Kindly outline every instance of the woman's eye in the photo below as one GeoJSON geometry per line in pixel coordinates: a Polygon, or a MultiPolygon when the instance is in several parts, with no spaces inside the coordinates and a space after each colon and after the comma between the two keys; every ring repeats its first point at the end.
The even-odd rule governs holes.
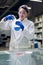
{"type": "Polygon", "coordinates": [[[22,13],[25,14],[25,12],[22,13]]]}
{"type": "Polygon", "coordinates": [[[20,12],[20,14],[25,14],[25,12],[20,12]]]}

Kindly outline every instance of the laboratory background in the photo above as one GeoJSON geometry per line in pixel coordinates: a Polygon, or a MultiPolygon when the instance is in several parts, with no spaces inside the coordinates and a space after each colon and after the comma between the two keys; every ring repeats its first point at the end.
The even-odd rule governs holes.
{"type": "MultiPolygon", "coordinates": [[[[26,53],[23,59],[24,59],[22,63],[24,63],[25,62],[25,57],[31,58],[29,60],[31,59],[31,62],[29,61],[27,65],[31,65],[32,64],[32,65],[43,65],[43,0],[0,0],[0,22],[3,17],[7,16],[7,15],[14,15],[18,19],[18,8],[19,8],[19,6],[23,5],[25,4],[28,5],[30,7],[30,14],[28,19],[34,22],[34,25],[35,25],[35,33],[34,33],[34,39],[31,40],[31,45],[28,47],[28,52],[27,51],[25,52],[26,53]],[[31,63],[34,63],[34,64],[31,63]]],[[[9,62],[11,62],[11,60],[9,60],[9,55],[10,55],[10,52],[9,52],[9,44],[11,44],[9,43],[10,42],[10,38],[11,38],[11,31],[10,30],[4,30],[0,28],[0,65],[9,65],[9,62]]],[[[23,64],[19,64],[18,63],[14,65],[23,65],[23,64]]],[[[2,27],[0,26],[0,27],[2,27]]],[[[10,65],[11,65],[11,64],[10,65]]],[[[13,64],[12,64],[13,65],[13,64]]],[[[25,65],[25,64],[24,64],[25,65]]]]}
{"type": "MultiPolygon", "coordinates": [[[[43,48],[43,1],[42,0],[0,0],[0,22],[3,17],[7,16],[7,15],[14,15],[15,17],[18,18],[18,8],[19,8],[19,6],[24,5],[24,4],[28,5],[30,7],[30,15],[29,15],[29,20],[33,21],[35,26],[35,33],[34,36],[35,36],[34,40],[31,40],[31,43],[33,43],[31,44],[30,48],[35,48],[36,47],[36,48],[43,48]],[[36,44],[36,45],[35,44],[36,44]]],[[[11,35],[10,30],[3,30],[0,28],[0,50],[4,50],[4,49],[6,50],[9,49],[10,35],[11,35]]],[[[0,26],[1,27],[1,26],[0,26]]]]}

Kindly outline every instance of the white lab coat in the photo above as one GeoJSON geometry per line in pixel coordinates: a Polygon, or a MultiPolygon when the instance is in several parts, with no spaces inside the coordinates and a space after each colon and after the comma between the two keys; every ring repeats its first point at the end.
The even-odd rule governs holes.
{"type": "Polygon", "coordinates": [[[31,43],[30,44],[30,40],[34,38],[34,23],[26,18],[22,21],[21,22],[24,26],[24,30],[22,32],[21,28],[19,31],[15,31],[14,28],[15,27],[17,26],[18,27],[15,23],[16,21],[20,21],[20,19],[14,19],[13,21],[11,20],[12,21],[8,21],[4,22],[3,20],[1,20],[0,25],[1,27],[0,28],[7,30],[11,30],[11,38],[9,48],[10,50],[14,50],[15,48],[18,49],[22,48],[20,49],[24,48],[28,48],[29,47],[31,43]]]}

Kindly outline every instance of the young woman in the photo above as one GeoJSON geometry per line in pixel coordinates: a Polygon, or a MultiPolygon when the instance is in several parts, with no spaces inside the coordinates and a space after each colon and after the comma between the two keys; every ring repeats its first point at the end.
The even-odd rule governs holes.
{"type": "MultiPolygon", "coordinates": [[[[10,63],[10,65],[16,65],[17,64],[17,65],[28,65],[29,62],[27,63],[27,60],[29,60],[28,56],[27,59],[25,63],[25,60],[22,59],[22,57],[19,57],[19,56],[24,55],[23,57],[24,57],[24,59],[26,59],[24,54],[22,53],[22,50],[24,52],[24,50],[26,51],[26,50],[28,50],[29,47],[30,47],[31,43],[30,43],[30,40],[32,40],[34,38],[34,23],[31,21],[27,19],[29,17],[29,7],[27,5],[23,5],[19,7],[18,11],[19,19],[14,19],[14,20],[12,20],[12,24],[11,21],[10,22],[8,22],[9,20],[6,21],[8,22],[8,25],[7,25],[10,29],[11,30],[11,41],[10,41],[10,44],[9,47],[11,51],[13,51],[13,53],[11,54],[11,60],[13,61],[10,63]],[[15,52],[15,50],[17,51],[15,52]],[[17,53],[17,55],[15,55],[17,53]],[[23,60],[23,61],[22,61],[23,60]]],[[[5,18],[6,19],[6,17],[5,18]]],[[[32,65],[32,64],[31,65],[32,65]]]]}
{"type": "Polygon", "coordinates": [[[10,59],[11,57],[12,61],[10,64],[11,65],[34,65],[36,64],[32,62],[35,60],[32,59],[31,54],[32,52],[29,54],[24,53],[29,50],[27,49],[31,46],[31,42],[30,42],[34,37],[34,23],[31,21],[27,19],[29,15],[30,11],[29,13],[29,7],[27,5],[23,5],[19,7],[18,11],[19,19],[16,19],[15,22],[12,23],[12,34],[10,46],[10,49],[13,50],[13,54],[12,52],[10,59]]]}
{"type": "Polygon", "coordinates": [[[27,5],[23,5],[19,7],[18,11],[19,19],[16,19],[14,15],[9,15],[3,18],[0,23],[0,28],[2,28],[7,30],[11,30],[11,38],[9,48],[10,50],[19,49],[17,50],[21,49],[25,49],[24,48],[28,49],[30,46],[31,45],[30,40],[32,40],[34,36],[34,23],[26,18],[30,17],[29,16],[29,7],[27,5]]]}
{"type": "Polygon", "coordinates": [[[29,16],[30,11],[29,13],[29,7],[27,5],[23,5],[19,7],[18,11],[19,19],[17,19],[12,25],[12,30],[13,28],[12,32],[13,30],[12,34],[13,33],[11,41],[10,50],[12,48],[13,49],[14,48],[20,50],[21,49],[25,49],[25,50],[29,48],[31,46],[30,39],[31,41],[34,37],[34,23],[26,18],[30,17],[29,16]]]}

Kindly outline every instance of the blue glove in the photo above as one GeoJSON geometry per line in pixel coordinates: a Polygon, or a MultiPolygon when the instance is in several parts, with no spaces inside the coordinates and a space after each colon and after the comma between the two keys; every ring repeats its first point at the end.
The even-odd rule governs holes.
{"type": "Polygon", "coordinates": [[[16,21],[16,23],[14,23],[20,27],[15,27],[13,28],[17,31],[19,31],[21,28],[23,32],[24,28],[24,25],[19,21],[16,21]]]}
{"type": "Polygon", "coordinates": [[[8,15],[5,17],[7,22],[7,20],[11,20],[15,19],[14,15],[8,15]]]}

